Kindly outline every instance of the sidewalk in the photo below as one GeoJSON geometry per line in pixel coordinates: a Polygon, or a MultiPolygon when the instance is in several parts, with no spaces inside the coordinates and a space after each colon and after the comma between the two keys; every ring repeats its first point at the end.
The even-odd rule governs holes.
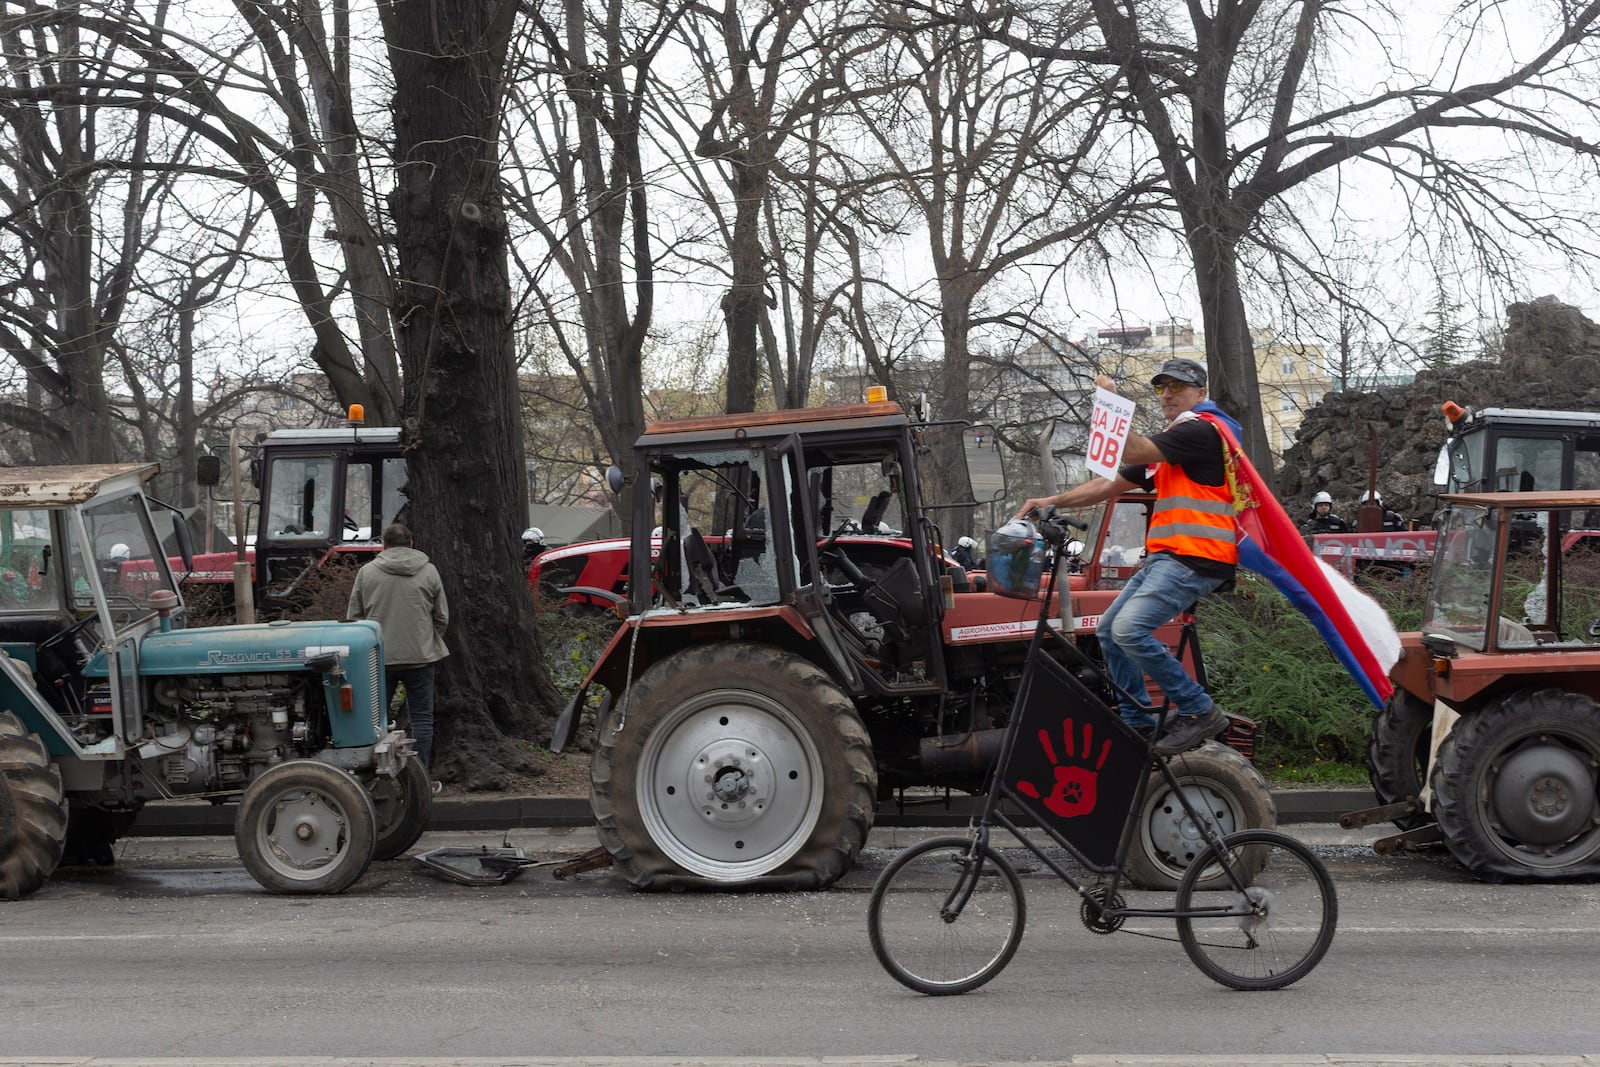
{"type": "MultiPolygon", "coordinates": [[[[587,797],[536,797],[501,794],[448,795],[435,798],[429,831],[501,831],[515,829],[580,829],[593,824],[587,797]]],[[[180,837],[189,836],[231,836],[236,805],[215,805],[202,801],[159,801],[144,807],[128,836],[180,837]]],[[[1369,789],[1285,789],[1272,792],[1280,825],[1320,824],[1334,828],[1339,815],[1377,804],[1369,789]]],[[[901,811],[892,801],[879,806],[875,826],[880,830],[914,827],[957,827],[965,825],[980,799],[962,795],[901,811]]]]}

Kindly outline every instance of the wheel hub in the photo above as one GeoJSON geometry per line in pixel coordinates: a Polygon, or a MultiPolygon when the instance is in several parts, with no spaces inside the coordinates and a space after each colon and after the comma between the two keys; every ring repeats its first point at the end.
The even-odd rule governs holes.
{"type": "MultiPolygon", "coordinates": [[[[1178,797],[1169,791],[1151,810],[1144,830],[1157,853],[1179,873],[1191,863],[1206,846],[1201,827],[1188,814],[1178,797]]],[[[1196,810],[1211,817],[1218,833],[1223,836],[1241,828],[1228,799],[1213,787],[1196,784],[1183,785],[1184,795],[1196,810]]]]}
{"type": "Polygon", "coordinates": [[[712,799],[722,803],[737,802],[745,798],[753,789],[753,779],[748,770],[737,766],[722,766],[714,775],[708,776],[712,782],[712,799]]]}
{"type": "Polygon", "coordinates": [[[1491,798],[1498,829],[1526,845],[1545,846],[1562,843],[1592,825],[1596,798],[1593,770],[1578,754],[1551,738],[1542,737],[1535,743],[1523,746],[1492,770],[1491,798]]]}
{"type": "Polygon", "coordinates": [[[721,824],[746,822],[762,814],[770,801],[773,787],[770,763],[765,753],[747,740],[722,739],[708,745],[696,755],[689,773],[700,778],[700,789],[689,787],[689,795],[699,797],[702,818],[721,824]]]}
{"type": "Polygon", "coordinates": [[[276,802],[272,830],[267,833],[267,841],[271,848],[288,867],[300,869],[318,867],[327,862],[338,853],[340,834],[344,821],[341,813],[324,802],[316,792],[308,790],[288,795],[276,802]]]}

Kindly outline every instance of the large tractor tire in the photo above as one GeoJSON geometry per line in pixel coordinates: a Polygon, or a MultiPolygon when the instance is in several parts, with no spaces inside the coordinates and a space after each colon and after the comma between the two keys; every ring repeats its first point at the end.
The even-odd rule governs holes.
{"type": "MultiPolygon", "coordinates": [[[[1276,827],[1276,809],[1266,782],[1251,762],[1238,752],[1218,742],[1210,741],[1168,761],[1179,788],[1196,810],[1212,820],[1219,837],[1247,829],[1270,829],[1276,827]]],[[[1208,847],[1199,827],[1159,772],[1152,772],[1124,869],[1133,884],[1147,889],[1176,889],[1191,863],[1208,847]]],[[[1199,879],[1197,886],[1210,889],[1223,877],[1221,868],[1199,879]]],[[[1265,858],[1265,848],[1245,856],[1253,875],[1265,858]]]]}
{"type": "Polygon", "coordinates": [[[1440,746],[1432,775],[1433,809],[1448,847],[1457,860],[1485,880],[1550,880],[1600,877],[1600,822],[1596,770],[1600,763],[1600,706],[1587,697],[1555,689],[1516,692],[1458,720],[1440,746]]]}
{"type": "Polygon", "coordinates": [[[0,899],[17,900],[38,890],[60,862],[67,831],[68,816],[60,775],[49,759],[42,740],[26,729],[13,712],[0,710],[0,899]]]}
{"type": "MultiPolygon", "coordinates": [[[[1420,796],[1431,746],[1433,707],[1405,690],[1396,689],[1383,708],[1376,712],[1373,719],[1367,752],[1367,766],[1370,783],[1380,804],[1387,805],[1420,796]]],[[[1402,830],[1408,830],[1432,821],[1428,815],[1420,813],[1394,818],[1395,825],[1402,830]]]]}
{"type": "Polygon", "coordinates": [[[601,840],[628,881],[641,888],[761,886],[788,889],[817,889],[831,884],[852,867],[875,817],[876,773],[869,737],[852,703],[822,670],[798,656],[762,644],[718,642],[687,649],[652,666],[610,712],[621,729],[602,728],[591,771],[591,801],[601,840]]]}
{"type": "Polygon", "coordinates": [[[241,799],[235,825],[236,846],[245,867],[262,886],[274,892],[292,894],[334,894],[344,891],[366,871],[375,853],[377,820],[371,796],[356,778],[341,769],[314,760],[302,759],[282,763],[264,772],[247,787],[241,799]]]}
{"type": "Polygon", "coordinates": [[[426,829],[430,818],[432,799],[431,781],[419,758],[413,754],[408,756],[400,774],[395,777],[376,775],[368,786],[377,819],[377,838],[373,859],[388,860],[403,854],[414,845],[426,829]]]}

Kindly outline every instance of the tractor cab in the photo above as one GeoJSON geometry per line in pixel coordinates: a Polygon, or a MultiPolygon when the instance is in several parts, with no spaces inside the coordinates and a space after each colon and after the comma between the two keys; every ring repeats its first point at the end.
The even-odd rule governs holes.
{"type": "Polygon", "coordinates": [[[398,427],[353,427],[272,431],[259,442],[260,455],[251,468],[260,495],[254,547],[256,600],[271,615],[274,602],[294,596],[297,581],[307,569],[335,554],[350,553],[366,558],[379,552],[382,529],[399,518],[406,501],[407,466],[401,453],[398,427]]]}
{"type": "Polygon", "coordinates": [[[773,618],[800,614],[790,624],[811,632],[831,672],[853,692],[879,694],[936,691],[944,684],[940,621],[943,590],[970,582],[942,552],[941,519],[976,505],[965,455],[982,439],[982,428],[916,423],[896,404],[881,402],[822,409],[718,416],[656,424],[638,441],[636,477],[635,514],[633,547],[630,574],[651,574],[653,581],[630,583],[631,612],[719,616],[738,611],[773,618]]]}
{"type": "MultiPolygon", "coordinates": [[[[135,676],[139,639],[158,626],[163,613],[168,627],[182,625],[182,607],[168,559],[141,487],[159,471],[154,463],[64,468],[7,468],[0,475],[6,506],[0,513],[0,651],[6,653],[0,664],[15,694],[38,694],[45,706],[77,724],[75,741],[85,746],[106,745],[109,752],[137,733],[137,703],[125,687],[109,683],[96,690],[96,681],[135,676]]],[[[188,531],[176,512],[170,527],[178,555],[189,559],[188,531]]],[[[35,709],[17,704],[26,722],[35,719],[35,709]]]]}
{"type": "Polygon", "coordinates": [[[1446,498],[1422,624],[1424,644],[1456,652],[1486,653],[1600,649],[1600,491],[1570,491],[1547,493],[1458,494],[1446,498]]]}

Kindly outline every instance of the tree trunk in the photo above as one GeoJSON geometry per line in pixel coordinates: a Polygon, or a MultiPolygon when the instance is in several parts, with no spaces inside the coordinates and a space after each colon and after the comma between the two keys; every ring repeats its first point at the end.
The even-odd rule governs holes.
{"type": "Polygon", "coordinates": [[[728,335],[728,367],[725,409],[729,413],[755,411],[759,376],[758,340],[765,279],[765,270],[759,232],[759,223],[765,183],[750,166],[735,161],[737,199],[731,249],[732,283],[723,303],[728,335]]]}
{"type": "Polygon", "coordinates": [[[471,788],[497,788],[505,771],[533,769],[509,738],[540,735],[559,702],[539,656],[532,606],[518,567],[526,493],[512,342],[506,228],[498,176],[500,85],[515,5],[509,0],[461,0],[444,6],[420,0],[402,0],[380,8],[395,81],[396,187],[391,196],[401,274],[397,298],[409,475],[409,513],[417,544],[439,568],[452,608],[448,658],[439,677],[436,771],[471,788]]]}
{"type": "Polygon", "coordinates": [[[1238,281],[1237,254],[1233,242],[1218,234],[1191,237],[1197,289],[1201,304],[1207,352],[1209,397],[1241,423],[1244,437],[1240,443],[1257,468],[1271,480],[1274,467],[1260,401],[1259,377],[1246,313],[1238,281]]]}

